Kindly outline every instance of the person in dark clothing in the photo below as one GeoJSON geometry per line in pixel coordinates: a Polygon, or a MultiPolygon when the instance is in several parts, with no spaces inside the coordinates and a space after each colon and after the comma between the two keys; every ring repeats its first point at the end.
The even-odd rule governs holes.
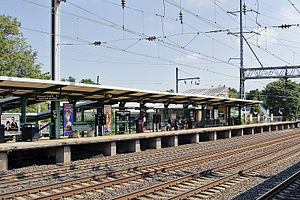
{"type": "Polygon", "coordinates": [[[171,118],[169,116],[168,121],[168,123],[166,129],[168,131],[170,131],[172,127],[171,118]]]}
{"type": "Polygon", "coordinates": [[[3,130],[7,131],[11,131],[11,126],[10,121],[7,121],[6,124],[5,129],[3,130]]]}
{"type": "Polygon", "coordinates": [[[185,116],[184,118],[183,116],[183,119],[181,121],[182,129],[184,130],[186,126],[185,116]]]}
{"type": "Polygon", "coordinates": [[[178,121],[175,117],[174,124],[174,129],[177,130],[178,130],[178,121]]]}
{"type": "Polygon", "coordinates": [[[11,118],[12,120],[10,127],[11,130],[18,130],[18,126],[16,121],[15,123],[15,118],[13,117],[11,118]]]}

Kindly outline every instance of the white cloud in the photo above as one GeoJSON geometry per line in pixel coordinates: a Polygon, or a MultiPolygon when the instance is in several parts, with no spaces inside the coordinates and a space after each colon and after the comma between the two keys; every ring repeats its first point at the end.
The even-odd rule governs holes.
{"type": "Polygon", "coordinates": [[[195,53],[191,54],[179,57],[176,58],[176,61],[197,61],[202,57],[198,54],[195,53]]]}

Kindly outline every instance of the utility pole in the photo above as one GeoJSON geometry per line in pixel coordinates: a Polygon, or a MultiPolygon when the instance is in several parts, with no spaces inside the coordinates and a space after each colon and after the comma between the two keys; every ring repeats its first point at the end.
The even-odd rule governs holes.
{"type": "Polygon", "coordinates": [[[245,98],[244,95],[244,89],[245,91],[244,84],[245,81],[244,76],[244,72],[243,55],[243,22],[242,13],[243,15],[242,10],[243,12],[242,0],[240,0],[240,99],[244,99],[245,98]]]}
{"type": "Polygon", "coordinates": [[[197,80],[199,82],[196,82],[196,86],[197,85],[201,84],[199,83],[200,81],[200,77],[196,77],[184,78],[179,78],[179,70],[177,66],[176,68],[176,93],[180,92],[179,91],[179,81],[193,80],[197,80]]]}
{"type": "Polygon", "coordinates": [[[178,77],[179,79],[178,74],[178,67],[176,67],[176,93],[178,93],[178,77]]]}
{"type": "Polygon", "coordinates": [[[51,7],[51,49],[52,47],[51,56],[51,79],[57,81],[61,80],[60,79],[60,2],[66,2],[66,0],[52,0],[51,7]]]}
{"type": "MultiPolygon", "coordinates": [[[[52,0],[51,5],[51,49],[52,47],[51,54],[51,79],[54,81],[60,81],[60,2],[66,2],[66,0],[52,0]]],[[[50,138],[53,139],[59,139],[60,137],[60,129],[61,117],[60,106],[60,102],[59,100],[57,101],[51,101],[51,111],[52,115],[51,120],[51,129],[50,138]]]]}

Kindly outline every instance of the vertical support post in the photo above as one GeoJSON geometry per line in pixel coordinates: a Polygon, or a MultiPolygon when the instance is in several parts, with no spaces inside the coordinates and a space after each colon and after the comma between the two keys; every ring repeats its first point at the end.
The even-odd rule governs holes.
{"type": "Polygon", "coordinates": [[[60,137],[60,128],[61,118],[60,105],[60,101],[52,101],[51,104],[51,108],[52,116],[51,120],[52,124],[51,129],[51,133],[50,138],[53,139],[59,139],[60,137]]]}
{"type": "Polygon", "coordinates": [[[59,147],[56,147],[56,162],[59,163],[67,163],[71,162],[71,147],[69,146],[63,146],[59,147]]]}
{"type": "Polygon", "coordinates": [[[178,146],[178,136],[176,135],[172,136],[174,137],[173,141],[174,139],[174,145],[175,147],[178,146]]]}
{"type": "Polygon", "coordinates": [[[199,133],[194,133],[196,134],[191,134],[191,143],[199,143],[200,141],[199,133]]]}
{"type": "Polygon", "coordinates": [[[190,118],[189,113],[188,106],[190,105],[187,104],[183,105],[184,112],[183,113],[183,114],[186,120],[188,120],[190,118]]]}
{"type": "MultiPolygon", "coordinates": [[[[97,102],[97,115],[102,115],[103,113],[103,102],[99,100],[97,102]]],[[[96,132],[96,136],[101,136],[103,132],[102,128],[104,127],[100,125],[99,125],[95,127],[96,132]]]]}
{"type": "Polygon", "coordinates": [[[8,159],[7,152],[0,152],[0,171],[4,171],[8,170],[8,159]]]}
{"type": "MultiPolygon", "coordinates": [[[[21,122],[20,126],[22,127],[22,131],[23,131],[23,127],[27,120],[26,117],[26,109],[28,98],[26,97],[22,97],[21,100],[21,122]]],[[[20,136],[18,134],[16,137],[16,141],[19,141],[20,140],[20,136]]]]}
{"type": "Polygon", "coordinates": [[[243,15],[242,11],[243,7],[242,9],[242,0],[240,0],[240,99],[244,99],[244,81],[245,83],[244,74],[243,57],[243,24],[242,13],[243,15]]]}
{"type": "Polygon", "coordinates": [[[204,128],[205,128],[206,122],[206,106],[204,105],[200,106],[203,108],[201,108],[202,110],[201,114],[202,112],[201,123],[201,127],[204,128]]]}
{"type": "Polygon", "coordinates": [[[73,107],[73,121],[76,122],[77,120],[77,112],[76,105],[76,101],[74,101],[73,103],[72,101],[73,107]]]}
{"type": "Polygon", "coordinates": [[[227,116],[228,124],[230,127],[232,125],[231,120],[231,106],[228,106],[227,108],[227,112],[228,118],[227,116]]]}
{"type": "Polygon", "coordinates": [[[140,140],[139,139],[135,139],[137,140],[128,141],[129,147],[128,145],[129,151],[130,152],[140,152],[141,151],[140,146],[140,140]]]}
{"type": "Polygon", "coordinates": [[[0,106],[0,116],[1,116],[3,112],[3,108],[1,104],[0,106]]]}
{"type": "Polygon", "coordinates": [[[239,113],[238,118],[239,116],[238,122],[240,126],[242,123],[242,119],[241,108],[239,105],[238,110],[239,108],[239,113]]]}
{"type": "Polygon", "coordinates": [[[161,141],[161,137],[157,137],[156,139],[155,137],[156,143],[156,149],[161,149],[162,146],[161,141]]]}
{"type": "Polygon", "coordinates": [[[51,9],[51,36],[52,34],[51,46],[52,50],[51,55],[51,76],[52,80],[59,81],[60,79],[60,0],[52,0],[51,9]]]}
{"type": "Polygon", "coordinates": [[[217,139],[217,133],[215,130],[214,132],[210,132],[208,133],[209,135],[209,141],[216,141],[217,139]]]}
{"type": "Polygon", "coordinates": [[[178,76],[179,78],[178,71],[178,67],[176,67],[176,93],[180,92],[179,91],[178,84],[179,81],[178,78],[179,80],[178,76]]]}
{"type": "Polygon", "coordinates": [[[81,121],[82,121],[86,120],[84,118],[84,110],[85,109],[81,108],[81,121]]]}
{"type": "Polygon", "coordinates": [[[110,142],[104,145],[104,154],[107,156],[113,156],[117,154],[116,143],[115,141],[111,142],[110,142]]]}
{"type": "Polygon", "coordinates": [[[26,123],[26,107],[28,99],[27,97],[22,97],[21,102],[21,125],[24,126],[22,125],[26,123]]]}

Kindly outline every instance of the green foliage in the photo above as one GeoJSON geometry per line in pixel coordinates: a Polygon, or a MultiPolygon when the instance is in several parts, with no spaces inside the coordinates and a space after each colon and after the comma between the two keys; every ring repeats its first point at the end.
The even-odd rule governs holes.
{"type": "Polygon", "coordinates": [[[276,81],[268,84],[262,92],[262,93],[265,97],[264,101],[264,105],[271,110],[272,113],[276,116],[280,116],[280,115],[284,116],[289,120],[293,120],[299,117],[300,99],[300,87],[297,83],[290,80],[286,81],[284,80],[286,79],[281,79],[278,81],[276,81]]]}
{"type": "Polygon", "coordinates": [[[74,77],[70,76],[68,77],[70,78],[65,79],[67,78],[62,78],[61,81],[71,82],[75,82],[76,80],[74,77]]]}
{"type": "Polygon", "coordinates": [[[229,86],[229,98],[239,98],[239,94],[237,90],[234,88],[230,88],[229,86]]]}
{"type": "Polygon", "coordinates": [[[81,83],[90,84],[94,84],[95,86],[96,83],[94,81],[89,78],[90,79],[83,79],[79,82],[81,83]]]}
{"type": "Polygon", "coordinates": [[[166,92],[173,93],[174,93],[174,90],[172,89],[168,89],[170,90],[166,90],[166,92]]]}
{"type": "Polygon", "coordinates": [[[262,91],[260,91],[257,89],[253,90],[252,90],[247,93],[246,94],[246,99],[249,100],[255,100],[262,101],[263,99],[261,95],[262,95],[262,91]]]}
{"type": "Polygon", "coordinates": [[[30,45],[28,45],[23,35],[20,31],[21,23],[17,19],[10,16],[0,15],[0,76],[22,77],[31,78],[46,79],[50,79],[50,76],[46,74],[41,74],[41,64],[36,62],[37,55],[37,51],[34,51],[30,45]]]}
{"type": "MultiPolygon", "coordinates": [[[[29,113],[38,113],[38,104],[33,104],[35,105],[30,105],[26,107],[26,112],[29,113]]],[[[43,112],[48,110],[48,104],[47,106],[46,102],[41,102],[40,105],[41,106],[40,109],[41,109],[40,112],[43,112]]],[[[14,109],[5,111],[5,113],[21,113],[21,108],[18,108],[14,109]]]]}

